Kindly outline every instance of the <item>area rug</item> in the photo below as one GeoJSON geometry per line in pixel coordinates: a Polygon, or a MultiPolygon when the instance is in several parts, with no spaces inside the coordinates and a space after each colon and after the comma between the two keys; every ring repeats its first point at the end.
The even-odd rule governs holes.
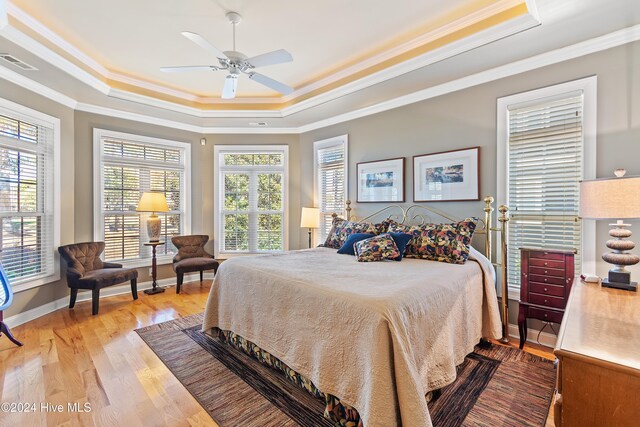
{"type": "MultiPolygon", "coordinates": [[[[220,426],[273,427],[301,426],[306,427],[329,427],[334,424],[323,417],[324,403],[289,381],[280,372],[265,366],[243,353],[200,331],[202,315],[196,315],[138,329],[139,335],[220,426]]],[[[434,427],[479,426],[544,426],[555,383],[555,371],[552,362],[519,350],[494,344],[488,348],[476,347],[459,368],[456,381],[443,389],[438,397],[428,403],[434,427]]]]}

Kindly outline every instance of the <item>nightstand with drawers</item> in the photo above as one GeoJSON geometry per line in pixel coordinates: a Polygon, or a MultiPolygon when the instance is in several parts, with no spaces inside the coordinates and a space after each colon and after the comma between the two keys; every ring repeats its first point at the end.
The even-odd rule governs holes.
{"type": "Polygon", "coordinates": [[[527,319],[533,319],[560,324],[562,319],[574,278],[574,251],[555,250],[527,248],[521,248],[521,273],[520,296],[518,324],[520,336],[520,349],[522,349],[527,338],[527,319]]]}

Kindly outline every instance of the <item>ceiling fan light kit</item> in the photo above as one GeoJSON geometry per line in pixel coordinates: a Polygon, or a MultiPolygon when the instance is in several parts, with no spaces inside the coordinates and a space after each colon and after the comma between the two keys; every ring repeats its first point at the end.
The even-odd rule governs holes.
{"type": "Polygon", "coordinates": [[[224,70],[229,72],[224,84],[221,96],[224,99],[233,99],[236,95],[238,83],[238,77],[242,74],[246,74],[250,79],[285,95],[291,94],[294,90],[289,86],[252,70],[258,67],[269,66],[293,61],[291,54],[285,50],[281,49],[249,58],[244,54],[236,50],[235,35],[235,28],[242,20],[241,15],[236,12],[229,12],[225,15],[233,27],[233,50],[227,51],[221,51],[211,44],[197,33],[185,31],[182,35],[213,55],[218,59],[220,65],[188,66],[161,67],[160,71],[172,73],[198,71],[215,71],[224,70]]]}

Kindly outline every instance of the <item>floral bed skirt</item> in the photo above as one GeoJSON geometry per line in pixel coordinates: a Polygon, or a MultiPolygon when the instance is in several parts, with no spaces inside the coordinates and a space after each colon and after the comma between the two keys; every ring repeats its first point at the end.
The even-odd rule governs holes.
{"type": "Polygon", "coordinates": [[[236,348],[264,364],[284,373],[288,379],[317,398],[322,399],[325,403],[325,407],[324,416],[334,422],[337,426],[346,427],[364,427],[359,414],[356,409],[348,405],[344,404],[335,396],[322,392],[308,379],[296,372],[283,362],[278,359],[255,344],[232,332],[214,328],[213,333],[217,335],[222,341],[236,348]]]}

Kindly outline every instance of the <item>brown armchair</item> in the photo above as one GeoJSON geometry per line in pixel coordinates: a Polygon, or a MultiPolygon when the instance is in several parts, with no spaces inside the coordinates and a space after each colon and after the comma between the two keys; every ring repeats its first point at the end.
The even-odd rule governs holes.
{"type": "Polygon", "coordinates": [[[137,281],[138,273],[136,269],[128,268],[122,268],[121,264],[105,262],[99,258],[105,247],[105,242],[86,242],[84,243],[72,244],[59,247],[58,251],[67,264],[67,283],[71,291],[69,309],[74,307],[79,289],[90,289],[92,293],[92,314],[97,315],[99,307],[99,297],[100,289],[128,281],[131,281],[131,290],[134,300],[138,300],[137,289],[137,281]]]}
{"type": "Polygon", "coordinates": [[[203,271],[213,269],[215,274],[219,265],[212,255],[206,252],[204,247],[210,238],[206,235],[190,235],[188,236],[174,236],[171,240],[174,245],[178,249],[178,253],[173,257],[173,268],[177,275],[177,282],[176,293],[180,293],[181,286],[183,283],[184,273],[200,271],[200,281],[203,282],[203,271]]]}

